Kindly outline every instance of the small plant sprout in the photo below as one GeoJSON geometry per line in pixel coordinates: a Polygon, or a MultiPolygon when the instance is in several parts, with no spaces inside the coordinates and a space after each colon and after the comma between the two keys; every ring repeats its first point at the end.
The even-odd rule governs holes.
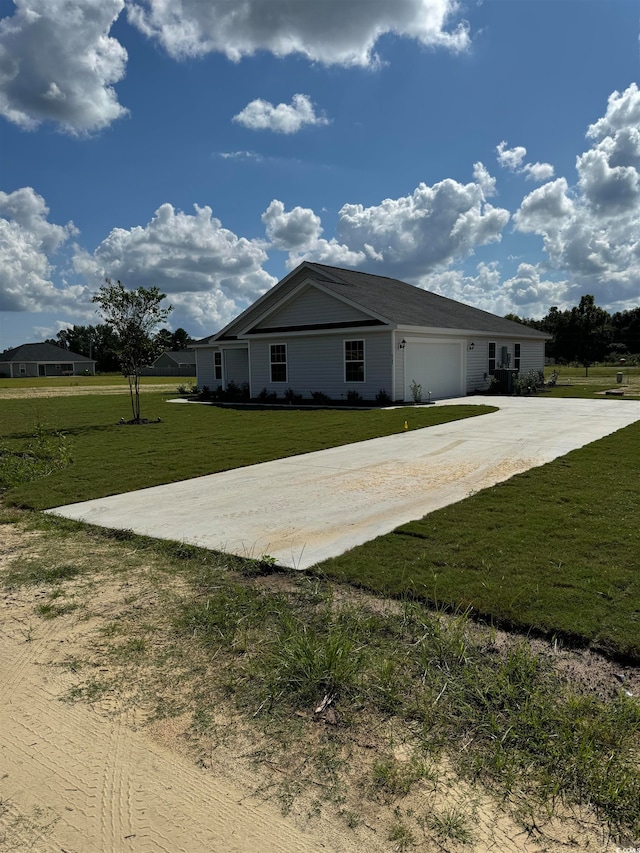
{"type": "Polygon", "coordinates": [[[422,385],[413,379],[410,384],[410,392],[413,400],[415,404],[419,404],[422,400],[422,385]]]}

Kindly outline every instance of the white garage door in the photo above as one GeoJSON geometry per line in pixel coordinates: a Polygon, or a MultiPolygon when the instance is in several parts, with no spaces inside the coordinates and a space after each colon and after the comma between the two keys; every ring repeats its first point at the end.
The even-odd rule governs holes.
{"type": "Polygon", "coordinates": [[[423,401],[427,402],[429,390],[431,393],[431,399],[439,399],[446,397],[462,396],[465,392],[463,386],[462,361],[462,344],[458,342],[407,342],[405,350],[405,402],[413,399],[410,388],[412,380],[421,385],[423,401]]]}

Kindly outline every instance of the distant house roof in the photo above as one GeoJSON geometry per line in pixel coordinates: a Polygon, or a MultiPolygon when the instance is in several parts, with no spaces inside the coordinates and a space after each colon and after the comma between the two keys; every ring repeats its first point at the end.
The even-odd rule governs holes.
{"type": "Polygon", "coordinates": [[[173,361],[178,365],[191,364],[195,365],[196,362],[195,351],[191,350],[182,350],[178,351],[166,351],[159,356],[155,361],[157,362],[160,358],[168,358],[173,361]]]}
{"type": "Polygon", "coordinates": [[[18,346],[0,353],[0,362],[19,362],[23,363],[38,362],[68,363],[86,362],[95,363],[95,360],[70,351],[50,343],[32,343],[18,346]]]}
{"type": "MultiPolygon", "coordinates": [[[[548,338],[543,332],[396,279],[378,275],[304,261],[300,266],[219,332],[196,343],[205,344],[217,340],[232,339],[258,319],[264,312],[268,299],[272,294],[277,300],[277,291],[305,268],[309,279],[328,291],[383,319],[387,323],[403,326],[415,326],[474,331],[511,337],[548,338]]],[[[370,324],[376,324],[373,316],[370,324]]]]}

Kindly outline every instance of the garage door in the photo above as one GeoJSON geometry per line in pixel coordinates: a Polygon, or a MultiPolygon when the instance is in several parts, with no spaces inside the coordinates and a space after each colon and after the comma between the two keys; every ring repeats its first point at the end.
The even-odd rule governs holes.
{"type": "Polygon", "coordinates": [[[430,390],[432,399],[460,396],[464,395],[462,365],[462,344],[458,342],[407,342],[405,350],[405,401],[413,400],[410,388],[412,381],[422,385],[423,401],[427,401],[430,390]]]}

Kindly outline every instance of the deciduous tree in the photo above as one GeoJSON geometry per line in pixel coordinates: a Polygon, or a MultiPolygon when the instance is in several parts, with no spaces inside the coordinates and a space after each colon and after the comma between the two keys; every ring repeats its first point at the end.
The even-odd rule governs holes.
{"type": "Polygon", "coordinates": [[[119,341],[117,353],[122,372],[128,378],[134,423],[140,423],[140,396],[139,392],[141,369],[151,363],[156,355],[152,336],[160,324],[165,322],[171,311],[173,306],[160,307],[165,295],[156,287],[127,290],[119,280],[114,283],[106,278],[106,284],[102,286],[91,300],[98,304],[100,312],[106,324],[112,328],[117,335],[119,341]]]}

